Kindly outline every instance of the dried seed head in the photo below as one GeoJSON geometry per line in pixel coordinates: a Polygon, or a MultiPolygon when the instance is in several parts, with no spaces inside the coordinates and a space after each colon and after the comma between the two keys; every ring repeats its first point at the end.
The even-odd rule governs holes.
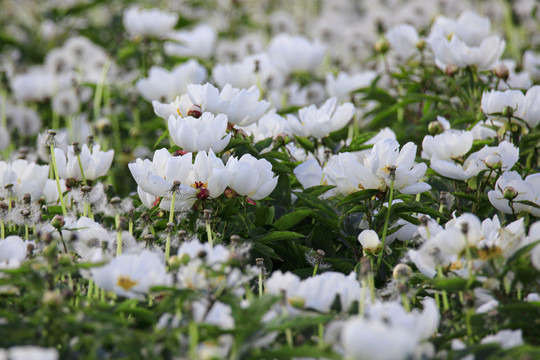
{"type": "Polygon", "coordinates": [[[76,155],[79,154],[80,154],[80,149],[79,144],[78,142],[74,142],[73,144],[72,142],[73,151],[76,155]]]}
{"type": "Polygon", "coordinates": [[[447,199],[447,192],[443,191],[440,192],[439,200],[442,205],[446,205],[447,199]]]}
{"type": "Polygon", "coordinates": [[[393,278],[396,279],[401,280],[405,280],[409,279],[412,274],[412,270],[411,267],[405,264],[399,263],[401,264],[396,265],[393,270],[393,278]]]}

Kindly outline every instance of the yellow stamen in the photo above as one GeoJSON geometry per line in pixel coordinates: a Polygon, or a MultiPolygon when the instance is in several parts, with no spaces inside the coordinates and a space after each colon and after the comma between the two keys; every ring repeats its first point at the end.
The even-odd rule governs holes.
{"type": "Polygon", "coordinates": [[[178,108],[177,110],[176,108],[177,113],[182,117],[183,117],[183,116],[178,108]]]}
{"type": "Polygon", "coordinates": [[[200,181],[198,182],[196,182],[190,185],[192,187],[196,189],[201,188],[207,188],[208,186],[208,182],[204,183],[200,181]]]}
{"type": "Polygon", "coordinates": [[[133,287],[138,284],[138,282],[133,280],[128,276],[121,276],[123,275],[119,276],[117,281],[117,285],[127,291],[128,291],[133,287]]]}

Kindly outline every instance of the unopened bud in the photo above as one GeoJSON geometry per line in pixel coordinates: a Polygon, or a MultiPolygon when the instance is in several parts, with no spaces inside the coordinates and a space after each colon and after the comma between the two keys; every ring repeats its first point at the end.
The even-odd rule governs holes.
{"type": "Polygon", "coordinates": [[[454,64],[450,64],[446,66],[445,72],[447,76],[452,76],[457,73],[458,69],[459,70],[457,66],[454,64]]]}
{"type": "Polygon", "coordinates": [[[203,187],[197,189],[195,194],[197,198],[203,200],[208,198],[209,197],[209,193],[208,189],[207,189],[203,187]]]}
{"type": "Polygon", "coordinates": [[[502,115],[509,118],[513,116],[514,112],[514,109],[512,107],[508,106],[507,106],[503,109],[502,114],[502,115]]]}
{"type": "Polygon", "coordinates": [[[364,230],[359,234],[358,239],[362,246],[365,253],[377,253],[381,250],[382,246],[377,233],[372,230],[364,230]]]}
{"type": "Polygon", "coordinates": [[[62,298],[59,292],[57,291],[46,291],[43,296],[43,302],[44,304],[53,305],[57,305],[61,304],[62,300],[62,298]]]}
{"type": "Polygon", "coordinates": [[[76,179],[71,177],[66,179],[65,182],[66,187],[71,189],[72,188],[76,187],[78,182],[76,179]]]}
{"type": "Polygon", "coordinates": [[[386,38],[381,38],[383,39],[380,39],[375,43],[374,48],[377,53],[385,54],[389,49],[390,47],[390,45],[386,38]]]}
{"type": "Polygon", "coordinates": [[[393,278],[396,279],[402,280],[406,280],[410,278],[412,274],[412,270],[411,267],[405,264],[399,263],[401,264],[396,265],[393,270],[393,278]]]}
{"type": "Polygon", "coordinates": [[[59,215],[55,215],[52,220],[51,223],[51,225],[57,229],[58,229],[62,228],[65,224],[65,220],[64,220],[63,216],[59,215]]]}
{"type": "Polygon", "coordinates": [[[426,41],[424,39],[420,39],[416,44],[416,48],[421,51],[426,47],[426,41]]]}
{"type": "Polygon", "coordinates": [[[296,308],[300,309],[304,308],[305,302],[305,301],[303,298],[299,297],[292,297],[287,300],[290,305],[296,308]]]}
{"type": "Polygon", "coordinates": [[[435,135],[442,133],[444,129],[443,128],[442,124],[438,121],[431,121],[428,126],[428,130],[430,134],[435,135]]]}
{"type": "Polygon", "coordinates": [[[494,75],[503,80],[507,80],[509,76],[509,70],[507,66],[501,63],[502,64],[498,64],[493,70],[494,75]]]}
{"type": "Polygon", "coordinates": [[[234,190],[230,188],[226,188],[224,192],[225,197],[229,199],[231,199],[239,196],[237,192],[234,190]]]}
{"type": "Polygon", "coordinates": [[[516,198],[518,196],[518,192],[515,188],[511,187],[507,187],[506,189],[505,187],[503,194],[504,198],[508,200],[512,200],[516,198]]]}
{"type": "Polygon", "coordinates": [[[196,118],[200,118],[202,114],[202,110],[200,106],[195,104],[191,106],[190,107],[187,111],[187,116],[190,116],[196,118]]]}

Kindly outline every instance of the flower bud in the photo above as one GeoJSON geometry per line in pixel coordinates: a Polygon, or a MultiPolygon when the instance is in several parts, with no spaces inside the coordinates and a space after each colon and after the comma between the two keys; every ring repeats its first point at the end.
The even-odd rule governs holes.
{"type": "Polygon", "coordinates": [[[501,63],[502,64],[498,64],[493,70],[493,72],[499,79],[506,80],[507,80],[509,76],[509,70],[507,66],[501,63]]]}
{"type": "Polygon", "coordinates": [[[239,196],[237,192],[236,194],[236,191],[230,188],[226,188],[224,192],[225,197],[229,199],[231,199],[239,196]]]}
{"type": "Polygon", "coordinates": [[[195,104],[191,106],[190,106],[188,110],[187,111],[187,116],[190,116],[198,119],[199,118],[200,118],[202,114],[202,110],[200,106],[195,104]]]}
{"type": "Polygon", "coordinates": [[[365,252],[370,253],[378,253],[381,249],[382,245],[376,232],[372,230],[364,230],[359,234],[358,239],[362,246],[365,252]]]}
{"type": "Polygon", "coordinates": [[[442,124],[438,121],[431,121],[428,126],[428,130],[430,134],[435,135],[439,134],[443,132],[443,128],[442,124]]]}
{"type": "Polygon", "coordinates": [[[412,269],[408,265],[400,263],[401,264],[396,265],[393,270],[393,278],[395,279],[402,280],[406,280],[411,277],[412,273],[412,269]]]}
{"type": "Polygon", "coordinates": [[[484,162],[489,168],[496,169],[500,169],[501,167],[502,161],[500,155],[496,154],[491,154],[487,156],[484,162]]]}
{"type": "Polygon", "coordinates": [[[457,66],[454,64],[450,64],[446,66],[445,72],[447,76],[452,76],[457,73],[458,69],[459,70],[457,66]]]}
{"type": "Polygon", "coordinates": [[[513,116],[514,112],[514,109],[512,107],[508,106],[507,106],[503,109],[502,114],[502,115],[509,118],[513,116]]]}
{"type": "Polygon", "coordinates": [[[52,220],[51,223],[51,225],[57,229],[58,229],[62,228],[65,224],[65,220],[64,220],[63,216],[59,215],[55,215],[52,220]]]}
{"type": "Polygon", "coordinates": [[[304,308],[305,302],[305,301],[303,298],[299,297],[292,297],[287,300],[291,306],[300,309],[304,308]]]}
{"type": "Polygon", "coordinates": [[[416,44],[416,48],[421,51],[424,49],[426,45],[426,41],[423,39],[419,39],[421,40],[418,40],[416,44]]]}
{"type": "Polygon", "coordinates": [[[172,154],[172,155],[176,157],[177,156],[181,156],[187,154],[188,152],[184,150],[178,150],[176,151],[172,154]]]}
{"type": "Polygon", "coordinates": [[[518,196],[518,191],[512,187],[507,187],[506,189],[505,187],[503,194],[504,198],[508,200],[512,200],[518,196]]]}
{"type": "Polygon", "coordinates": [[[383,39],[380,39],[375,43],[374,48],[377,53],[385,54],[389,49],[390,47],[390,45],[387,39],[385,38],[381,38],[383,39]]]}
{"type": "Polygon", "coordinates": [[[68,178],[65,180],[65,184],[68,189],[72,189],[72,188],[76,187],[78,182],[77,181],[75,178],[68,178]]]}
{"type": "Polygon", "coordinates": [[[201,187],[202,188],[197,188],[195,193],[197,198],[203,200],[208,198],[209,196],[209,192],[207,188],[201,187]]]}

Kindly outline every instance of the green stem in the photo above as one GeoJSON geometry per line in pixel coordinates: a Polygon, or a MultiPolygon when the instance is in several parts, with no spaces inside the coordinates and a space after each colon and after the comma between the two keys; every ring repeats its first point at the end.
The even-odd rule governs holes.
{"type": "Polygon", "coordinates": [[[120,226],[120,214],[116,214],[115,217],[115,224],[117,232],[117,256],[122,254],[122,236],[120,226]]]}
{"type": "Polygon", "coordinates": [[[394,180],[391,180],[391,184],[390,188],[389,197],[388,208],[385,220],[381,244],[382,242],[382,248],[378,256],[377,265],[377,271],[380,267],[380,265],[382,260],[382,256],[384,252],[385,248],[386,235],[387,233],[388,226],[391,210],[393,200],[393,196],[394,180]]]}
{"type": "Polygon", "coordinates": [[[87,293],[87,297],[88,301],[91,301],[92,297],[92,295],[94,288],[94,283],[92,279],[89,280],[89,281],[87,293]]]}
{"type": "Polygon", "coordinates": [[[76,154],[77,158],[79,167],[80,170],[83,183],[85,185],[87,184],[86,179],[85,177],[83,168],[79,153],[76,154]]]}
{"type": "Polygon", "coordinates": [[[208,240],[210,244],[210,247],[213,248],[213,242],[212,231],[210,226],[210,222],[208,220],[206,223],[206,228],[208,240]]]}
{"type": "Polygon", "coordinates": [[[259,292],[259,296],[260,298],[263,294],[263,270],[261,267],[259,273],[258,286],[259,292]]]}
{"type": "Polygon", "coordinates": [[[190,321],[188,328],[189,336],[189,344],[190,342],[189,350],[190,358],[193,359],[198,359],[198,330],[197,323],[194,321],[190,321]]]}
{"type": "Polygon", "coordinates": [[[321,321],[318,325],[318,345],[320,349],[324,349],[324,325],[321,321]]]}
{"type": "Polygon", "coordinates": [[[103,90],[107,73],[109,68],[110,63],[111,62],[107,60],[103,66],[100,81],[97,86],[94,98],[93,105],[94,116],[94,120],[98,120],[100,116],[100,108],[103,92],[103,90]]]}
{"type": "MultiPolygon", "coordinates": [[[[169,218],[169,223],[173,223],[174,217],[175,204],[176,196],[176,191],[173,191],[171,203],[169,218]]],[[[171,235],[171,231],[169,231],[168,235],[167,233],[166,244],[165,255],[166,261],[168,261],[170,256],[171,235]]]]}
{"type": "Polygon", "coordinates": [[[410,312],[410,305],[409,300],[406,294],[404,292],[402,295],[401,293],[402,302],[403,306],[407,312],[410,312]]]}
{"type": "Polygon", "coordinates": [[[51,156],[57,187],[59,197],[62,209],[63,215],[67,217],[67,210],[64,198],[62,193],[58,171],[55,154],[54,147],[54,145],[50,145],[51,156]]]}
{"type": "Polygon", "coordinates": [[[319,265],[320,264],[316,263],[313,270],[312,276],[315,276],[317,273],[319,265]]]}

